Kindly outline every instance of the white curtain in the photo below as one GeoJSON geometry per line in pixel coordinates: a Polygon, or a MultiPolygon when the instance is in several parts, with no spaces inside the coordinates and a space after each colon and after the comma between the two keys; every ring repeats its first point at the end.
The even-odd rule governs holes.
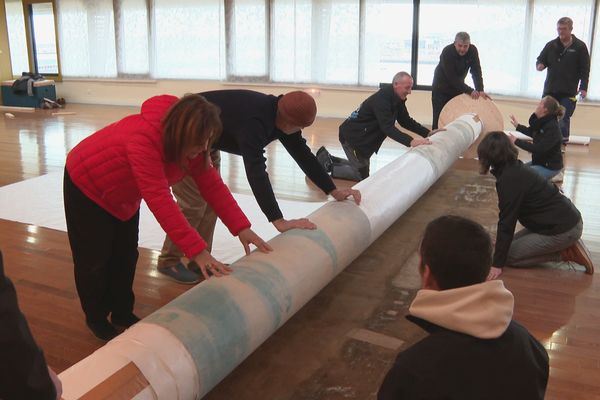
{"type": "Polygon", "coordinates": [[[588,100],[600,100],[600,12],[596,16],[596,31],[594,37],[594,45],[591,50],[592,54],[591,66],[590,79],[588,89],[588,100]]]}
{"type": "MultiPolygon", "coordinates": [[[[228,0],[56,0],[62,73],[67,77],[148,77],[160,79],[222,79],[304,83],[377,86],[379,82],[389,82],[395,73],[402,70],[411,71],[413,0],[228,0]]],[[[589,45],[591,41],[592,15],[594,0],[505,0],[499,3],[480,0],[420,0],[417,84],[430,85],[442,48],[452,42],[457,31],[467,31],[480,52],[485,87],[487,92],[519,96],[540,97],[546,73],[535,71],[535,60],[545,43],[556,37],[556,21],[564,15],[574,19],[574,34],[589,45]]],[[[25,47],[20,0],[8,0],[6,4],[13,71],[18,74],[28,68],[25,47]]],[[[600,99],[600,35],[596,33],[589,93],[590,99],[600,99]]],[[[600,17],[595,30],[600,31],[600,17]]]]}
{"type": "Polygon", "coordinates": [[[151,23],[153,27],[154,65],[153,77],[158,78],[199,79],[223,79],[225,75],[225,66],[224,13],[222,1],[218,0],[154,0],[153,14],[151,23]]]}
{"type": "Polygon", "coordinates": [[[58,29],[62,74],[66,77],[91,77],[112,78],[117,76],[114,20],[112,0],[61,0],[56,2],[58,17],[58,29]]]}
{"type": "Polygon", "coordinates": [[[116,27],[117,59],[118,71],[120,75],[146,77],[150,74],[149,55],[149,26],[148,13],[145,0],[129,0],[117,2],[117,8],[115,12],[116,27]]]}
{"type": "Polygon", "coordinates": [[[273,81],[326,83],[335,84],[358,84],[359,42],[359,0],[272,0],[271,59],[271,77],[273,81]]]}
{"type": "MultiPolygon", "coordinates": [[[[435,68],[439,62],[439,57],[444,47],[453,43],[457,32],[466,31],[471,36],[471,43],[477,47],[481,63],[485,91],[493,93],[516,94],[519,90],[524,49],[527,44],[525,40],[525,24],[527,0],[506,0],[499,2],[478,1],[422,0],[420,12],[418,82],[423,85],[431,85],[435,68]]],[[[469,74],[466,81],[469,85],[474,86],[469,74]]]]}
{"type": "Polygon", "coordinates": [[[257,77],[268,78],[267,70],[268,66],[267,54],[268,44],[268,28],[267,24],[268,18],[265,0],[234,0],[228,17],[229,27],[229,41],[228,76],[233,77],[244,77],[248,78],[257,77]]]}
{"type": "Polygon", "coordinates": [[[382,82],[390,83],[394,75],[399,71],[411,72],[412,52],[413,8],[412,0],[385,1],[381,0],[365,0],[365,6],[363,35],[361,47],[361,58],[362,66],[359,84],[375,86],[382,82]]]}
{"type": "Polygon", "coordinates": [[[24,20],[23,8],[21,0],[6,0],[5,5],[8,33],[9,44],[12,68],[12,74],[16,76],[21,76],[22,73],[30,70],[29,66],[27,48],[27,43],[24,20]]]}

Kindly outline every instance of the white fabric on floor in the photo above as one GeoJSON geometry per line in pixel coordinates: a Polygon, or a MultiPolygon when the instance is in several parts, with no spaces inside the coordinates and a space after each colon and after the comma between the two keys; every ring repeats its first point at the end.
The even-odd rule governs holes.
{"type": "MultiPolygon", "coordinates": [[[[56,172],[9,185],[0,188],[0,218],[59,230],[66,231],[62,191],[62,172],[56,172]]],[[[232,236],[224,225],[218,220],[214,237],[212,254],[217,260],[227,263],[232,263],[244,255],[243,247],[237,238],[232,236]]],[[[252,229],[265,240],[269,240],[278,234],[275,228],[269,223],[256,202],[253,196],[233,193],[235,198],[242,209],[252,223],[252,229]]],[[[166,235],[144,202],[142,202],[140,213],[139,247],[160,250],[166,235]]],[[[286,219],[305,217],[325,203],[319,202],[306,202],[283,200],[278,200],[280,207],[286,219]]]]}
{"type": "MultiPolygon", "coordinates": [[[[569,138],[568,144],[590,145],[591,138],[588,136],[584,136],[570,135],[569,138]]],[[[527,141],[532,141],[532,138],[518,131],[514,130],[508,130],[504,133],[509,133],[518,138],[519,139],[527,141]]]]}

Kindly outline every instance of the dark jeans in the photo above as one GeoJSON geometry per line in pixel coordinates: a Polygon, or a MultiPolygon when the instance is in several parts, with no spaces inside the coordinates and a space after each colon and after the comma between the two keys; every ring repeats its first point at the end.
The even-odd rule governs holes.
{"type": "Polygon", "coordinates": [[[567,142],[569,138],[570,134],[570,120],[575,110],[577,102],[572,100],[568,97],[565,97],[558,99],[560,104],[565,108],[565,114],[563,118],[559,121],[559,125],[563,138],[563,142],[567,142]]]}
{"type": "Polygon", "coordinates": [[[65,168],[63,187],[65,212],[69,240],[73,258],[76,287],[82,307],[88,321],[96,321],[105,320],[109,313],[124,315],[132,312],[134,304],[133,284],[138,254],[138,241],[139,211],[127,221],[121,221],[113,216],[86,196],[71,180],[65,168]]]}
{"type": "Polygon", "coordinates": [[[432,130],[438,129],[438,122],[440,114],[445,104],[449,102],[454,96],[447,95],[439,92],[432,91],[432,99],[431,97],[433,114],[432,126],[432,130]]]}

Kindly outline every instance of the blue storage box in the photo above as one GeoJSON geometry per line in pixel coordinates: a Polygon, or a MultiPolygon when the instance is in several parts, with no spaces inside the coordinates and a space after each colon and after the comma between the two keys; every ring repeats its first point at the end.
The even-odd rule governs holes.
{"type": "Polygon", "coordinates": [[[18,95],[13,93],[12,86],[15,80],[2,81],[1,89],[3,105],[8,106],[29,107],[40,108],[43,98],[47,98],[54,101],[56,100],[55,82],[52,80],[42,80],[34,82],[33,87],[33,96],[23,95],[18,95]]]}

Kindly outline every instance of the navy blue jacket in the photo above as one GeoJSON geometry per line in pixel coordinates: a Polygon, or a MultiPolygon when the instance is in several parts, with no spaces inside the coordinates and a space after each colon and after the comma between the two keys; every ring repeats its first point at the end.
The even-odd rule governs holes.
{"type": "Polygon", "coordinates": [[[386,84],[375,93],[366,99],[339,127],[339,138],[342,143],[347,142],[364,158],[368,158],[378,151],[387,136],[406,146],[410,146],[411,136],[400,131],[395,125],[396,120],[403,127],[425,138],[431,131],[411,118],[406,107],[406,100],[401,100],[395,93],[391,84],[386,84]]]}
{"type": "Polygon", "coordinates": [[[540,400],[544,398],[549,370],[547,353],[541,344],[529,334],[527,330],[515,321],[511,321],[506,331],[497,339],[483,339],[450,330],[410,315],[406,317],[429,332],[429,336],[399,354],[394,364],[384,379],[378,394],[377,400],[508,400],[540,400]]]}
{"type": "Polygon", "coordinates": [[[432,91],[444,94],[450,97],[454,97],[463,93],[470,94],[474,89],[467,85],[464,81],[468,72],[470,71],[475,86],[475,90],[480,91],[484,90],[481,66],[477,48],[471,44],[467,52],[464,56],[460,56],[456,50],[453,43],[444,48],[440,56],[440,60],[434,72],[434,76],[432,86],[432,91]]]}
{"type": "Polygon", "coordinates": [[[300,131],[290,135],[283,133],[275,125],[278,97],[248,90],[221,90],[199,93],[210,102],[215,104],[220,108],[223,130],[213,148],[242,156],[247,178],[253,193],[262,211],[271,222],[283,217],[275,197],[266,168],[265,146],[278,139],[307,176],[324,192],[328,194],[336,188],[330,176],[325,172],[308,146],[300,131]]]}

